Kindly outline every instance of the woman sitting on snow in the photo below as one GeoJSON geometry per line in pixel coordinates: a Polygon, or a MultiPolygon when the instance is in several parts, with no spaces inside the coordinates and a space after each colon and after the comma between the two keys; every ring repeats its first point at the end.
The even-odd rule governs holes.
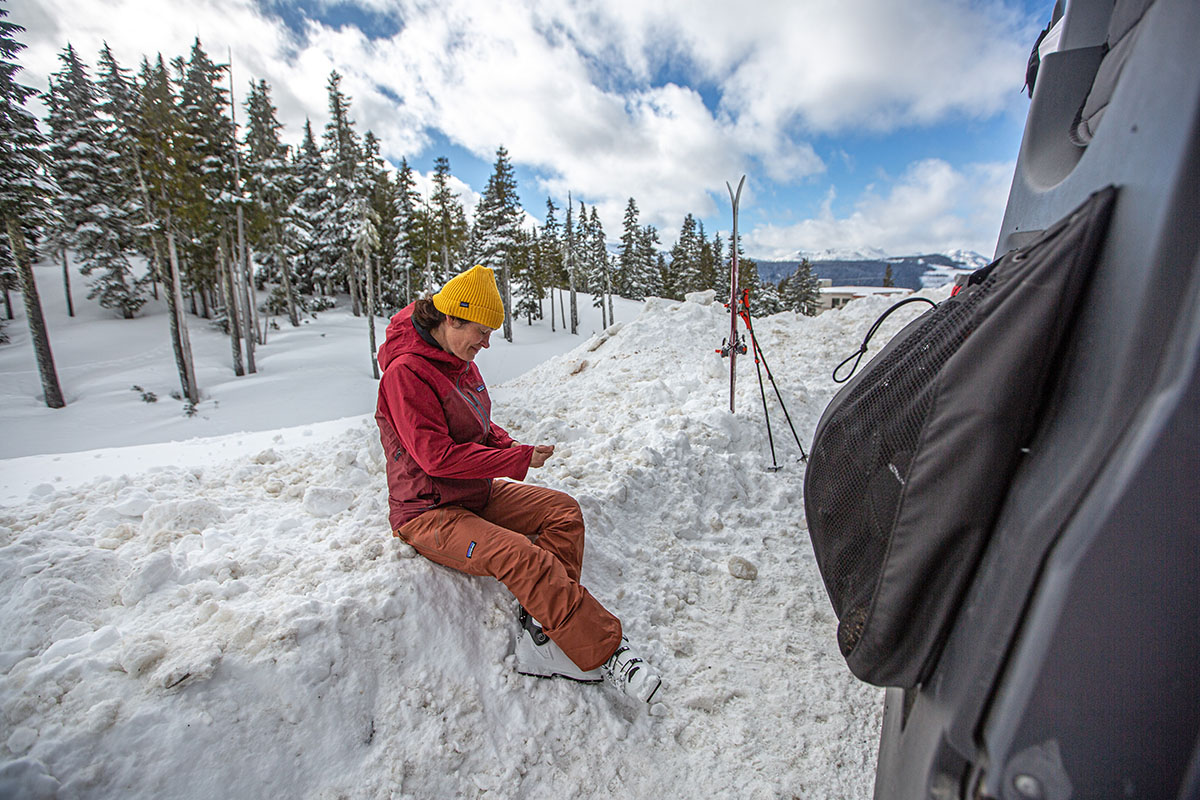
{"type": "Polygon", "coordinates": [[[377,358],[382,371],[376,416],[387,461],[391,531],[429,560],[469,574],[496,577],[512,592],[521,606],[521,630],[516,647],[517,670],[523,674],[596,682],[606,677],[627,695],[650,703],[661,683],[649,665],[632,655],[619,621],[579,583],[584,545],[584,524],[578,502],[560,491],[521,483],[529,469],[541,467],[554,451],[553,445],[521,445],[490,419],[490,400],[474,358],[505,319],[503,306],[491,269],[477,266],[452,278],[433,298],[419,300],[393,316],[377,358]]]}

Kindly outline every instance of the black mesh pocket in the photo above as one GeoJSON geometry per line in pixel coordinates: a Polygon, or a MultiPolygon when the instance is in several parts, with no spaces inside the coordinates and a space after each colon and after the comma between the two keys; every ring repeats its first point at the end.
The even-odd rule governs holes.
{"type": "Polygon", "coordinates": [[[852,671],[863,680],[887,686],[912,686],[919,682],[934,659],[985,544],[1025,444],[1036,430],[1040,409],[1087,278],[1102,243],[1116,190],[1099,192],[1028,247],[1009,254],[975,275],[966,289],[910,323],[831,401],[818,425],[805,478],[805,504],[810,537],[838,622],[838,644],[852,671]]]}
{"type": "Polygon", "coordinates": [[[996,281],[992,276],[970,294],[948,299],[913,322],[894,340],[895,346],[878,356],[870,368],[888,376],[886,380],[861,382],[851,388],[841,407],[841,413],[825,428],[810,457],[810,471],[825,477],[809,487],[822,528],[841,530],[844,534],[828,544],[821,566],[835,612],[839,618],[838,641],[842,653],[847,656],[859,642],[888,549],[896,514],[926,419],[933,403],[937,383],[931,379],[970,334],[973,311],[996,281]]]}

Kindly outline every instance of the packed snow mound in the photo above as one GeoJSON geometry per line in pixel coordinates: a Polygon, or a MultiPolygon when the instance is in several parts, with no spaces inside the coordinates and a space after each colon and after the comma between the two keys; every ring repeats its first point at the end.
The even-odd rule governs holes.
{"type": "MultiPolygon", "coordinates": [[[[773,472],[753,358],[739,358],[735,414],[729,411],[729,362],[716,354],[729,313],[703,293],[683,303],[650,299],[638,318],[595,335],[571,351],[494,390],[494,418],[520,441],[556,444],[555,455],[527,479],[577,496],[589,527],[583,583],[623,620],[627,635],[664,676],[667,714],[651,717],[606,687],[523,677],[511,668],[517,604],[500,584],[437,567],[388,534],[384,455],[371,417],[325,440],[261,450],[217,466],[180,464],[69,487],[40,486],[21,507],[0,508],[0,695],[5,726],[0,757],[0,796],[209,798],[213,796],[360,797],[870,797],[881,713],[880,692],[853,680],[836,649],[834,620],[807,538],[802,499],[803,462],[769,384],[766,391],[781,472],[773,472]]],[[[888,300],[866,298],[813,319],[785,313],[756,321],[756,333],[804,447],[836,386],[829,374],[852,351],[888,300]]],[[[894,313],[873,343],[873,352],[919,310],[894,313]]]]}

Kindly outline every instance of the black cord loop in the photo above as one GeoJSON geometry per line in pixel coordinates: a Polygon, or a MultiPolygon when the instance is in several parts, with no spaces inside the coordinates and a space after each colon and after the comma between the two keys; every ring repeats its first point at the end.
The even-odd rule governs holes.
{"type": "Polygon", "coordinates": [[[893,312],[904,305],[915,302],[924,302],[936,308],[938,304],[926,297],[909,297],[895,304],[888,309],[876,320],[868,331],[859,349],[844,360],[833,370],[832,377],[835,383],[843,383],[849,380],[855,373],[861,361],[862,357],[867,351],[869,342],[886,318],[893,312]],[[838,374],[847,363],[854,360],[849,373],[845,377],[839,378],[838,374]]]}

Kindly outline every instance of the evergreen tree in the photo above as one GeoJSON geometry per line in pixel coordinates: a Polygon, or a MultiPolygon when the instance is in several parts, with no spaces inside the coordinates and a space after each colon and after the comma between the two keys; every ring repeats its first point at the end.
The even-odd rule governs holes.
{"type": "Polygon", "coordinates": [[[809,316],[814,316],[820,312],[820,282],[812,270],[811,264],[807,259],[803,259],[792,274],[781,281],[779,289],[780,300],[784,308],[809,316]]]}
{"type": "Polygon", "coordinates": [[[560,226],[557,217],[557,208],[552,199],[547,196],[546,205],[546,217],[538,243],[544,283],[549,290],[552,333],[556,328],[556,309],[554,299],[554,288],[563,286],[567,281],[563,267],[563,245],[560,226]]]}
{"type": "Polygon", "coordinates": [[[302,141],[290,168],[298,191],[288,208],[284,220],[284,233],[285,257],[292,265],[297,282],[297,290],[300,295],[314,293],[324,272],[322,265],[323,254],[320,247],[321,217],[322,211],[331,201],[322,155],[314,137],[310,120],[306,119],[302,141]]]}
{"type": "Polygon", "coordinates": [[[657,229],[652,225],[646,225],[642,229],[638,240],[636,266],[637,274],[633,282],[636,291],[643,297],[667,295],[662,287],[661,276],[665,270],[665,260],[659,250],[661,241],[657,229]]]}
{"type": "MultiPolygon", "coordinates": [[[[214,64],[204,50],[201,41],[196,37],[187,62],[176,62],[182,73],[178,99],[179,108],[188,130],[193,160],[201,191],[191,196],[190,202],[180,207],[179,222],[189,236],[184,248],[188,269],[187,279],[190,285],[201,292],[202,300],[216,288],[218,279],[217,263],[220,244],[236,234],[235,274],[240,295],[247,295],[251,288],[250,261],[243,232],[236,229],[236,216],[242,197],[236,179],[237,159],[234,125],[229,115],[231,100],[223,84],[228,66],[214,64]]],[[[253,302],[242,296],[244,323],[249,323],[253,302]]],[[[247,335],[247,353],[252,363],[252,343],[247,335]]]]}
{"type": "Polygon", "coordinates": [[[33,116],[24,107],[25,100],[35,91],[15,80],[21,67],[13,59],[24,47],[14,36],[25,29],[6,20],[8,11],[0,7],[0,219],[18,272],[46,404],[53,409],[65,406],[54,363],[50,343],[34,278],[26,234],[26,229],[46,222],[48,200],[55,188],[44,176],[44,139],[33,116]]]}
{"type": "Polygon", "coordinates": [[[188,126],[177,103],[168,71],[160,54],[155,63],[143,60],[139,81],[136,133],[137,160],[147,213],[153,221],[152,237],[161,237],[165,242],[165,261],[160,254],[162,247],[155,242],[156,260],[166,264],[168,287],[166,294],[172,338],[183,395],[193,407],[200,400],[183,307],[183,281],[180,265],[178,219],[203,204],[203,186],[198,177],[197,156],[188,126]]]}
{"type": "Polygon", "coordinates": [[[392,271],[396,260],[401,221],[396,212],[398,203],[397,186],[390,175],[381,154],[379,141],[370,130],[364,135],[364,180],[367,184],[368,202],[373,213],[378,220],[377,231],[379,241],[372,257],[372,270],[369,275],[373,283],[374,313],[379,313],[383,307],[395,307],[395,288],[399,277],[392,271]],[[386,294],[388,302],[384,303],[386,294]]]}
{"type": "Polygon", "coordinates": [[[883,279],[882,286],[886,288],[894,287],[894,280],[892,266],[889,262],[886,267],[883,279]]]}
{"type": "Polygon", "coordinates": [[[614,282],[615,288],[619,295],[630,299],[641,300],[645,297],[644,288],[638,278],[638,254],[640,231],[638,219],[639,210],[633,197],[629,197],[623,218],[621,242],[618,258],[618,265],[614,282]]]}
{"type": "Polygon", "coordinates": [[[517,298],[514,304],[513,313],[515,317],[525,316],[529,325],[536,318],[540,319],[542,315],[541,299],[545,290],[545,265],[541,242],[536,231],[519,230],[518,256],[513,271],[513,294],[517,298]]]}
{"type": "Polygon", "coordinates": [[[724,254],[724,244],[719,232],[713,238],[711,245],[712,256],[715,263],[714,271],[712,277],[712,282],[707,288],[712,288],[719,297],[729,280],[729,264],[724,254]]]}
{"type": "Polygon", "coordinates": [[[121,244],[127,252],[140,252],[151,264],[151,271],[137,280],[140,289],[147,283],[157,299],[157,283],[161,278],[162,262],[155,250],[153,235],[154,223],[147,205],[145,184],[141,170],[136,135],[138,120],[137,87],[129,72],[118,64],[106,43],[100,53],[96,83],[99,91],[98,109],[104,133],[105,148],[114,156],[114,170],[105,189],[110,204],[124,210],[129,240],[121,244]]]}
{"type": "Polygon", "coordinates": [[[434,266],[432,277],[431,289],[438,287],[460,270],[458,265],[468,238],[468,227],[464,210],[460,199],[448,185],[451,176],[449,160],[442,155],[435,159],[434,188],[430,203],[428,224],[432,242],[431,262],[434,266]]]}
{"type": "Polygon", "coordinates": [[[286,256],[285,237],[288,210],[299,191],[288,157],[288,148],[281,142],[280,131],[283,126],[279,123],[266,80],[251,83],[246,102],[247,124],[244,142],[246,155],[245,166],[246,189],[252,201],[250,217],[248,221],[250,242],[263,254],[260,258],[270,276],[279,282],[268,303],[268,308],[274,311],[285,311],[293,328],[299,326],[299,313],[304,307],[296,289],[296,280],[290,259],[286,256]]]}
{"type": "Polygon", "coordinates": [[[395,221],[393,246],[389,274],[389,282],[381,288],[381,298],[386,308],[396,309],[407,306],[416,298],[422,288],[419,284],[414,253],[419,234],[417,214],[420,198],[416,191],[413,172],[406,159],[402,159],[396,176],[393,197],[393,213],[395,221]]]}
{"type": "MultiPolygon", "coordinates": [[[[576,237],[573,221],[573,209],[571,197],[569,192],[564,229],[564,239],[563,256],[564,268],[567,274],[569,288],[570,306],[569,326],[571,334],[578,334],[577,284],[576,237]]],[[[564,327],[568,321],[564,319],[564,327]]]]}
{"type": "Polygon", "coordinates": [[[593,294],[593,306],[601,309],[602,328],[607,328],[611,323],[607,311],[611,311],[611,302],[607,301],[611,293],[611,264],[608,254],[605,234],[595,206],[590,209],[586,229],[585,250],[587,261],[588,282],[593,294]],[[609,307],[606,312],[606,301],[609,307]]]}
{"type": "Polygon", "coordinates": [[[690,212],[685,218],[678,238],[670,253],[671,284],[669,296],[675,299],[683,299],[684,295],[706,287],[701,272],[701,258],[702,240],[697,227],[697,221],[690,212]]]}
{"type": "Polygon", "coordinates": [[[475,225],[472,231],[469,251],[471,262],[492,269],[500,277],[499,286],[505,309],[503,336],[508,341],[512,342],[512,272],[521,243],[521,212],[515,176],[505,147],[499,146],[494,167],[476,211],[475,225]]]}
{"type": "Polygon", "coordinates": [[[700,291],[714,288],[718,285],[719,273],[725,271],[720,269],[720,256],[719,249],[714,251],[713,243],[707,239],[702,220],[697,222],[696,237],[698,246],[697,259],[697,285],[695,291],[700,291]]]}
{"type": "Polygon", "coordinates": [[[49,111],[50,143],[49,151],[51,171],[60,190],[56,203],[61,222],[60,240],[65,271],[67,264],[67,248],[75,250],[81,260],[81,271],[86,275],[100,273],[90,288],[88,299],[97,299],[102,307],[113,309],[127,319],[132,318],[145,302],[146,298],[134,275],[127,253],[134,240],[131,218],[132,213],[120,168],[120,155],[109,147],[110,140],[99,114],[97,90],[73,47],[69,45],[59,56],[64,67],[50,78],[50,90],[44,97],[49,111]]]}
{"type": "Polygon", "coordinates": [[[362,145],[349,114],[350,98],[343,93],[340,87],[342,76],[333,70],[327,85],[330,118],[325,129],[322,147],[328,183],[328,195],[321,211],[317,234],[318,249],[321,255],[317,278],[324,280],[331,287],[336,283],[345,283],[351,295],[352,312],[357,316],[361,314],[361,301],[358,290],[359,282],[355,269],[351,232],[357,224],[354,214],[359,202],[367,197],[368,189],[362,173],[362,145]]]}

